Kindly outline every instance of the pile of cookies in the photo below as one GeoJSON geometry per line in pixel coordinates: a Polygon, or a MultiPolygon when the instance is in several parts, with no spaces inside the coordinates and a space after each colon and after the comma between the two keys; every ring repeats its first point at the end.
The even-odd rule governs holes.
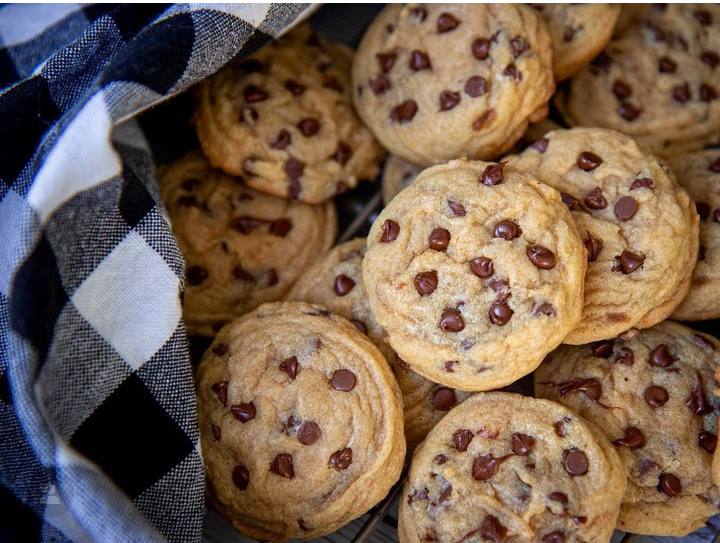
{"type": "Polygon", "coordinates": [[[720,148],[720,8],[714,5],[625,6],[592,4],[392,4],[383,9],[367,29],[356,52],[320,38],[305,24],[201,84],[195,118],[200,148],[158,171],[160,186],[186,265],[184,315],[189,334],[213,339],[197,371],[198,407],[210,502],[243,533],[257,539],[313,538],[332,532],[380,502],[401,476],[407,449],[414,449],[400,504],[398,533],[401,541],[608,541],[615,527],[634,533],[685,536],[720,510],[720,456],[716,456],[718,418],[713,386],[720,361],[720,342],[670,319],[692,321],[720,318],[720,148]],[[337,220],[333,197],[377,176],[386,151],[381,187],[385,205],[364,237],[336,245],[337,220]],[[499,390],[533,373],[535,397],[499,390]],[[567,128],[546,119],[552,104],[567,128]]]}

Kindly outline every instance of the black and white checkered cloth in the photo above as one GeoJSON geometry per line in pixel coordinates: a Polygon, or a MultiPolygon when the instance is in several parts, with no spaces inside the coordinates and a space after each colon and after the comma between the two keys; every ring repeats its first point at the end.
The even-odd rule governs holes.
{"type": "Polygon", "coordinates": [[[134,115],[208,76],[239,53],[247,53],[288,28],[310,10],[306,4],[64,6],[60,5],[6,5],[0,8],[0,370],[0,541],[199,541],[204,511],[204,475],[200,454],[196,408],[186,334],[181,315],[184,264],[160,203],[148,147],[134,115]]]}

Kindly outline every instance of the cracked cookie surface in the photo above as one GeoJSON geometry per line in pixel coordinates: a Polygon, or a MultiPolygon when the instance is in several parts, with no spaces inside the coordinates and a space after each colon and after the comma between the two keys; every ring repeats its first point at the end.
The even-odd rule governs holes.
{"type": "Polygon", "coordinates": [[[401,543],[439,541],[541,541],[545,543],[568,541],[610,541],[627,481],[622,464],[615,450],[599,430],[560,404],[507,393],[478,393],[452,411],[430,433],[414,454],[404,492],[401,497],[398,529],[401,543]]]}
{"type": "Polygon", "coordinates": [[[511,165],[533,173],[563,194],[563,199],[571,211],[588,251],[584,316],[578,327],[565,339],[565,343],[580,344],[613,337],[632,328],[647,328],[667,318],[687,294],[698,251],[698,216],[687,193],[677,183],[672,172],[651,153],[638,145],[631,137],[611,130],[595,128],[576,128],[551,132],[508,161],[511,165]]]}
{"type": "Polygon", "coordinates": [[[572,219],[558,192],[525,172],[500,164],[459,160],[424,170],[412,185],[395,197],[375,220],[368,237],[368,249],[363,261],[363,277],[371,308],[379,324],[387,331],[389,342],[402,359],[411,362],[414,370],[429,379],[460,390],[485,390],[501,387],[532,371],[551,350],[576,326],[582,313],[583,286],[586,263],[585,250],[572,219]]]}
{"type": "Polygon", "coordinates": [[[382,499],[399,477],[404,461],[405,443],[402,427],[402,402],[399,389],[383,357],[375,345],[349,322],[320,307],[301,303],[268,303],[223,328],[202,360],[196,377],[202,446],[211,501],[240,532],[255,539],[314,538],[331,532],[362,514],[382,499]]]}
{"type": "Polygon", "coordinates": [[[718,416],[715,411],[718,401],[712,394],[714,374],[720,362],[720,344],[716,339],[669,321],[646,330],[629,340],[604,341],[586,346],[562,346],[550,355],[535,373],[536,396],[560,402],[598,426],[615,445],[624,463],[629,480],[628,489],[621,508],[618,527],[631,533],[681,536],[698,529],[720,509],[720,492],[711,481],[711,466],[716,449],[718,416]]]}

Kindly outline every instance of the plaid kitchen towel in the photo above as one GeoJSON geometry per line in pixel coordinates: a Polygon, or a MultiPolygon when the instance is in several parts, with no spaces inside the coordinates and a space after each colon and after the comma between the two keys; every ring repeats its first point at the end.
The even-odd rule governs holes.
{"type": "Polygon", "coordinates": [[[199,447],[197,417],[186,334],[181,315],[184,264],[160,203],[148,147],[132,116],[208,76],[238,54],[250,51],[286,30],[311,10],[308,4],[182,5],[6,5],[0,8],[0,333],[0,541],[199,541],[204,511],[204,477],[199,447]]]}

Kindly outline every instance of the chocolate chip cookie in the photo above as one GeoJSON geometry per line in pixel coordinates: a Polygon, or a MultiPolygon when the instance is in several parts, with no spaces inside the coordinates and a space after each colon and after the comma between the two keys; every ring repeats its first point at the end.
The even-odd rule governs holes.
{"type": "Polygon", "coordinates": [[[311,539],[331,532],[363,513],[382,499],[400,475],[406,447],[402,429],[402,402],[398,386],[378,348],[348,321],[322,307],[299,303],[268,303],[223,328],[202,360],[196,377],[202,446],[211,501],[238,530],[249,537],[262,540],[311,539]]]}
{"type": "Polygon", "coordinates": [[[399,528],[400,541],[404,543],[436,541],[541,541],[545,543],[568,541],[610,541],[626,483],[622,462],[606,437],[594,426],[557,403],[506,393],[478,393],[456,408],[437,425],[415,452],[400,505],[399,528]]]}
{"type": "Polygon", "coordinates": [[[369,305],[362,275],[362,263],[366,242],[363,237],[336,246],[302,274],[285,299],[318,304],[349,320],[375,343],[384,355],[397,379],[403,398],[405,421],[405,434],[409,443],[416,443],[422,440],[431,428],[453,407],[468,397],[468,393],[441,386],[427,380],[413,371],[409,363],[399,358],[387,342],[384,331],[375,320],[369,305]]]}
{"type": "Polygon", "coordinates": [[[247,185],[259,191],[311,203],[318,203],[357,185],[359,179],[372,179],[376,176],[383,153],[368,129],[363,126],[352,109],[350,90],[351,51],[343,46],[329,43],[312,34],[309,27],[303,25],[241,62],[222,71],[202,84],[197,115],[197,132],[202,147],[212,164],[233,175],[242,176],[247,185]]]}
{"type": "Polygon", "coordinates": [[[580,344],[611,338],[632,328],[647,328],[667,318],[687,294],[697,255],[698,218],[690,198],[677,183],[672,172],[651,153],[638,145],[631,137],[611,130],[596,128],[577,128],[551,132],[509,161],[513,166],[531,172],[562,193],[563,200],[571,211],[588,251],[584,316],[578,327],[565,339],[565,343],[580,344]]]}
{"type": "Polygon", "coordinates": [[[354,101],[359,114],[385,147],[405,160],[424,166],[460,157],[490,159],[506,151],[522,136],[528,122],[540,121],[547,113],[547,102],[555,89],[552,68],[552,44],[548,27],[536,11],[524,5],[507,4],[394,4],[386,7],[371,24],[363,37],[353,63],[353,81],[354,101]]]}
{"type": "Polygon", "coordinates": [[[410,361],[414,370],[432,381],[463,390],[486,390],[502,387],[530,372],[578,323],[582,313],[584,276],[586,264],[585,250],[567,207],[563,204],[559,193],[532,175],[503,164],[458,160],[424,170],[413,183],[390,202],[373,224],[368,237],[368,249],[363,261],[363,276],[371,308],[379,324],[387,331],[391,345],[403,360],[410,361]]]}
{"type": "Polygon", "coordinates": [[[200,152],[194,151],[159,171],[159,184],[178,244],[186,262],[186,274],[184,300],[184,316],[188,330],[193,335],[212,336],[222,324],[253,309],[262,303],[281,299],[304,269],[320,254],[331,247],[336,235],[336,214],[332,201],[315,206],[259,193],[248,188],[239,180],[212,168],[200,152]]]}
{"type": "Polygon", "coordinates": [[[670,165],[679,182],[688,192],[694,201],[700,222],[700,245],[698,253],[698,261],[693,274],[690,291],[687,297],[673,313],[673,318],[680,320],[694,320],[715,319],[720,317],[720,149],[709,149],[702,151],[676,156],[670,160],[670,165]]]}
{"type": "Polygon", "coordinates": [[[716,449],[718,418],[716,412],[718,401],[712,394],[714,374],[720,362],[720,341],[670,321],[640,332],[632,339],[600,342],[583,346],[563,346],[550,355],[535,373],[536,395],[563,403],[577,413],[598,425],[616,447],[625,465],[630,482],[620,512],[618,528],[632,533],[681,536],[700,528],[720,507],[720,490],[710,481],[711,465],[716,449]]]}
{"type": "Polygon", "coordinates": [[[620,14],[620,4],[531,4],[535,9],[539,11],[548,25],[552,38],[554,53],[554,72],[557,82],[566,79],[584,67],[599,53],[605,48],[611,38],[615,24],[620,14]]]}
{"type": "Polygon", "coordinates": [[[720,66],[720,7],[715,4],[669,4],[642,11],[641,16],[626,28],[620,37],[611,41],[604,53],[595,58],[592,64],[573,77],[567,93],[558,93],[557,105],[569,125],[598,126],[616,129],[635,137],[639,142],[665,157],[683,152],[700,149],[706,144],[720,142],[720,66]]]}
{"type": "Polygon", "coordinates": [[[382,189],[383,201],[386,205],[392,198],[412,182],[422,169],[422,168],[404,160],[396,155],[390,153],[385,162],[382,174],[382,189]]]}

